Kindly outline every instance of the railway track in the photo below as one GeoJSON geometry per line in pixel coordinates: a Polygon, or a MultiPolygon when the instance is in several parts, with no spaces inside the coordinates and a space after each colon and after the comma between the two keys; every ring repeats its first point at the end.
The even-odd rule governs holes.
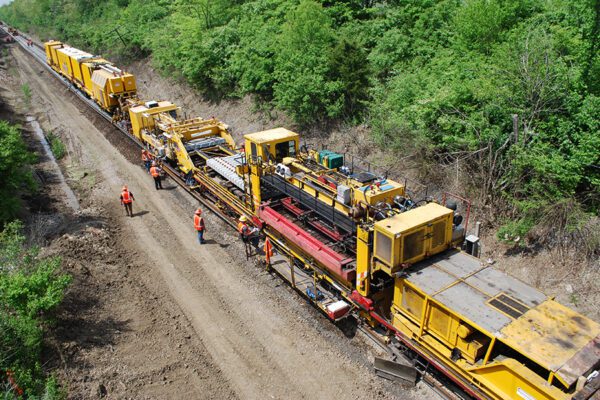
{"type": "MultiPolygon", "coordinates": [[[[383,335],[367,325],[360,324],[358,328],[378,346],[394,358],[401,357],[403,353],[413,354],[412,362],[416,365],[421,380],[433,389],[442,399],[455,400],[469,399],[474,398],[451,382],[453,381],[439,371],[444,369],[434,361],[425,359],[408,346],[403,345],[399,347],[388,343],[382,339],[383,335]]],[[[78,90],[71,82],[48,66],[46,62],[46,55],[44,49],[38,44],[34,42],[31,47],[23,36],[12,36],[4,27],[0,26],[0,30],[11,36],[19,46],[39,63],[84,103],[117,129],[135,145],[143,149],[145,145],[129,133],[126,128],[114,122],[112,116],[101,108],[98,104],[78,90]]],[[[187,185],[182,174],[166,162],[162,167],[170,178],[206,208],[210,210],[225,223],[235,229],[236,225],[236,219],[230,215],[210,198],[205,197],[197,187],[191,187],[187,185]]],[[[469,385],[465,382],[456,382],[460,384],[469,385]]],[[[358,319],[358,312],[353,313],[358,319]]],[[[484,399],[487,397],[479,397],[484,399]]]]}

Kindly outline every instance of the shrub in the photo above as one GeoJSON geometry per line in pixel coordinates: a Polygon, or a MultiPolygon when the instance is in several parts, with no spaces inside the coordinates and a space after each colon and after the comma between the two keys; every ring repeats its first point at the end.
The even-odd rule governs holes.
{"type": "Polygon", "coordinates": [[[51,132],[47,133],[47,139],[50,145],[51,150],[54,155],[54,157],[58,160],[62,159],[66,153],[66,147],[60,138],[60,137],[51,132]]]}
{"type": "Polygon", "coordinates": [[[35,186],[31,172],[30,165],[35,159],[34,155],[28,151],[26,146],[17,127],[0,120],[0,205],[0,226],[5,222],[14,218],[21,207],[19,197],[21,193],[33,190],[35,186]]]}
{"type": "Polygon", "coordinates": [[[32,94],[29,84],[26,83],[21,86],[21,87],[24,97],[25,104],[30,107],[32,94]]]}
{"type": "Polygon", "coordinates": [[[26,397],[40,397],[44,394],[51,395],[51,399],[58,396],[55,379],[46,380],[41,365],[41,357],[44,328],[48,322],[48,316],[61,302],[66,288],[71,280],[70,276],[59,274],[61,260],[57,257],[41,259],[36,248],[28,248],[24,246],[25,238],[21,233],[23,224],[11,221],[0,234],[0,371],[10,371],[14,376],[15,383],[24,391],[26,397]]]}

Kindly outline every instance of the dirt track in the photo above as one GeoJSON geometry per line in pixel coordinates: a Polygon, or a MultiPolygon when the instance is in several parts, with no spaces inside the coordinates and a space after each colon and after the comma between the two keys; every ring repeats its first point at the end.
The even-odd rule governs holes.
{"type": "Polygon", "coordinates": [[[59,357],[50,361],[61,368],[60,377],[66,381],[71,398],[88,398],[106,394],[111,398],[330,398],[353,399],[391,398],[430,398],[430,392],[423,387],[407,392],[376,377],[369,369],[371,349],[358,334],[351,340],[308,305],[279,280],[242,259],[240,246],[233,234],[213,216],[207,215],[208,245],[199,246],[195,240],[191,220],[196,204],[182,191],[167,180],[164,191],[155,191],[151,179],[138,165],[138,154],[134,147],[108,124],[83,107],[69,92],[14,46],[12,52],[21,82],[29,82],[33,93],[32,109],[44,128],[61,134],[70,151],[70,156],[63,164],[81,198],[83,211],[56,230],[56,239],[48,251],[62,254],[76,279],[60,317],[55,343],[59,357]],[[126,183],[135,196],[134,218],[125,218],[118,202],[119,189],[126,183]]]}

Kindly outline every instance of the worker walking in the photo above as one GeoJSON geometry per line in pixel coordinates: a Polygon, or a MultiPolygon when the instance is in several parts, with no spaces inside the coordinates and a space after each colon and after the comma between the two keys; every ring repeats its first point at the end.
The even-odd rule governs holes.
{"type": "Polygon", "coordinates": [[[197,232],[197,233],[199,244],[204,244],[205,242],[203,236],[206,230],[204,220],[202,216],[202,211],[199,207],[196,211],[193,219],[194,223],[194,227],[197,232]]]}
{"type": "Polygon", "coordinates": [[[133,217],[132,206],[132,202],[135,200],[133,194],[129,191],[127,186],[125,184],[122,188],[122,191],[120,197],[121,204],[124,206],[126,213],[129,217],[133,217]]]}
{"type": "Polygon", "coordinates": [[[161,169],[154,160],[152,163],[152,167],[150,169],[150,173],[154,180],[156,190],[163,189],[162,186],[161,178],[160,173],[161,173],[161,169]]]}

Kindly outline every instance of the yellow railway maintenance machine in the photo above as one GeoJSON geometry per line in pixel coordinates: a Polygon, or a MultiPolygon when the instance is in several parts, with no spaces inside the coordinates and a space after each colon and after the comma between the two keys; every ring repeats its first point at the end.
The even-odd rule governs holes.
{"type": "Polygon", "coordinates": [[[282,128],[245,135],[245,153],[250,167],[244,179],[250,183],[248,195],[256,214],[272,235],[318,271],[318,277],[336,287],[335,292],[351,302],[362,305],[367,318],[377,316],[399,335],[442,363],[464,382],[492,399],[569,399],[586,384],[600,364],[600,325],[549,298],[539,291],[455,248],[464,238],[464,230],[455,224],[454,211],[434,202],[420,202],[420,207],[408,198],[403,185],[368,172],[349,170],[335,153],[304,152],[299,149],[299,135],[282,128]]]}
{"type": "Polygon", "coordinates": [[[549,298],[539,291],[455,248],[464,241],[465,228],[455,209],[427,199],[412,199],[405,185],[377,175],[334,152],[309,150],[299,145],[299,134],[280,128],[245,135],[243,150],[238,149],[225,124],[215,119],[182,118],[180,108],[167,101],[142,101],[135,96],[135,78],[102,59],[69,47],[53,40],[45,44],[47,63],[113,115],[113,121],[176,169],[190,186],[198,190],[229,218],[245,215],[271,239],[278,250],[271,267],[335,321],[344,317],[356,308],[370,325],[384,327],[407,347],[428,360],[467,392],[481,398],[526,400],[567,399],[585,400],[600,397],[598,370],[600,366],[600,325],[549,298]]]}
{"type": "Polygon", "coordinates": [[[135,78],[132,74],[122,71],[107,60],[66,45],[58,41],[49,41],[44,44],[47,64],[57,72],[65,77],[80,90],[95,101],[100,107],[107,111],[112,112],[116,111],[120,105],[119,98],[135,97],[137,90],[135,78]]]}

